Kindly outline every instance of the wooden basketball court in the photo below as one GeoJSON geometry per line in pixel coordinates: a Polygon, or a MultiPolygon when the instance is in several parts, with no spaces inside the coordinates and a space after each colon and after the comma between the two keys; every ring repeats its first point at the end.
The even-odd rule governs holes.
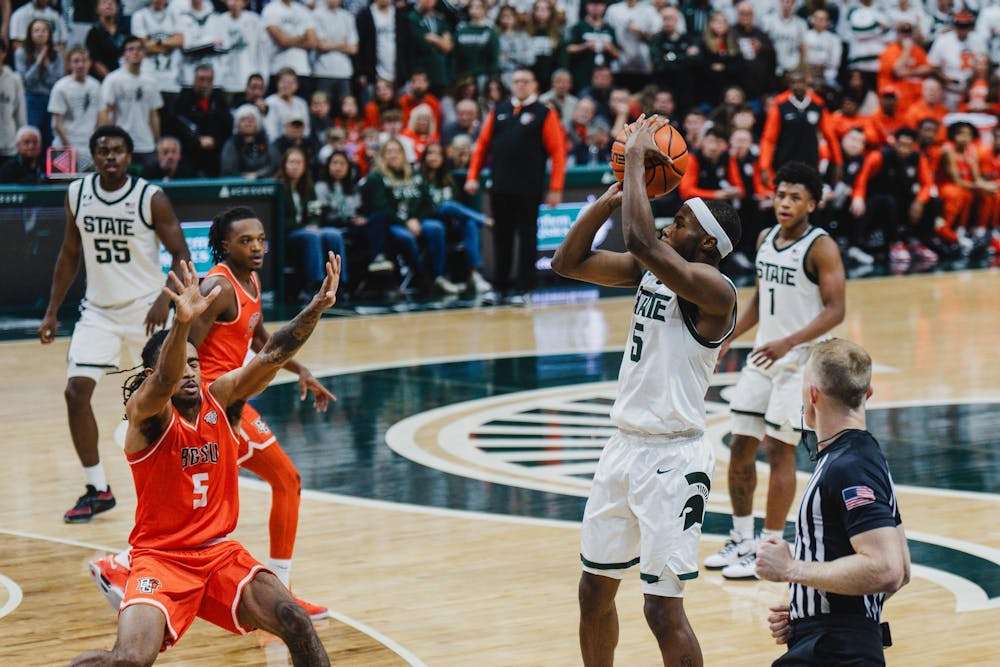
{"type": "MultiPolygon", "coordinates": [[[[318,623],[320,635],[337,665],[561,666],[579,664],[576,632],[579,516],[604,434],[615,371],[627,335],[631,296],[570,304],[325,319],[299,357],[339,396],[336,408],[318,417],[281,380],[255,403],[302,472],[304,490],[292,585],[300,596],[330,606],[336,617],[318,623]]],[[[1000,423],[1000,271],[988,270],[849,282],[848,316],[838,333],[866,345],[877,363],[871,427],[888,454],[914,553],[914,580],[885,606],[896,644],[886,652],[890,666],[1000,665],[1000,423]]],[[[67,429],[62,393],[68,338],[44,348],[35,340],[0,344],[3,492],[0,496],[0,665],[60,665],[88,648],[110,647],[115,637],[115,616],[87,575],[88,559],[125,547],[135,502],[130,474],[112,433],[122,414],[119,375],[101,382],[93,400],[101,429],[101,452],[120,506],[85,525],[65,525],[60,516],[81,492],[82,479],[67,429]]],[[[767,636],[767,607],[787,600],[785,586],[761,582],[728,582],[704,569],[687,587],[686,606],[709,665],[765,665],[782,653],[767,636]]],[[[285,665],[288,657],[279,641],[256,633],[239,638],[199,621],[159,665],[285,665]]],[[[727,526],[725,392],[747,351],[734,348],[724,362],[709,412],[718,458],[701,557],[720,546],[727,526]]],[[[619,665],[658,665],[658,652],[642,617],[638,573],[624,581],[618,600],[622,629],[617,658],[619,665]]],[[[261,560],[267,557],[268,488],[249,476],[243,480],[238,538],[261,560]]],[[[763,508],[767,466],[761,467],[755,509],[763,508]]]]}

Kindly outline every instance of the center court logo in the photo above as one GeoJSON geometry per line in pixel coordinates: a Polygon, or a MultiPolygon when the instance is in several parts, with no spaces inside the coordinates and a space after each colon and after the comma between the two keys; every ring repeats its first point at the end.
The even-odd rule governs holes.
{"type": "MultiPolygon", "coordinates": [[[[600,382],[514,393],[445,406],[416,415],[395,424],[386,434],[387,445],[399,454],[429,467],[479,480],[537,490],[586,497],[602,450],[607,440],[616,430],[609,415],[617,390],[617,382],[600,382]]],[[[735,384],[737,373],[720,373],[713,376],[706,403],[709,441],[720,444],[729,427],[729,408],[723,397],[724,388],[735,384]]]]}

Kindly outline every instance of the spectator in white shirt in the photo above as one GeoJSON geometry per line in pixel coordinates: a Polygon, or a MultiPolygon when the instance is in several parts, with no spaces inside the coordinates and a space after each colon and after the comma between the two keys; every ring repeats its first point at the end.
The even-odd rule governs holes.
{"type": "Polygon", "coordinates": [[[172,7],[168,7],[168,0],[152,0],[148,6],[138,10],[132,17],[131,26],[132,35],[142,38],[147,55],[142,64],[143,73],[152,76],[158,83],[166,108],[172,108],[173,102],[180,90],[180,78],[181,51],[184,41],[179,21],[172,7]]]}
{"type": "Polygon", "coordinates": [[[284,68],[275,74],[277,92],[269,96],[265,99],[268,111],[264,121],[264,128],[268,136],[269,141],[274,141],[282,135],[288,118],[297,117],[303,119],[305,136],[310,134],[309,117],[309,107],[305,100],[297,95],[299,88],[299,77],[292,68],[284,68]]]}
{"type": "Polygon", "coordinates": [[[621,50],[621,54],[613,65],[618,83],[633,90],[637,90],[646,82],[652,70],[651,56],[648,43],[654,35],[660,31],[662,21],[657,10],[647,0],[624,0],[608,7],[605,16],[605,22],[614,29],[616,39],[621,50]]]}
{"type": "Polygon", "coordinates": [[[266,79],[270,72],[267,62],[267,49],[265,49],[265,38],[260,14],[244,9],[246,0],[226,0],[227,11],[216,16],[224,39],[226,52],[219,58],[217,72],[217,83],[231,99],[243,92],[251,75],[260,74],[266,79]]]}
{"type": "Polygon", "coordinates": [[[976,20],[976,32],[985,43],[987,47],[990,58],[993,63],[1000,63],[1000,4],[992,4],[981,11],[976,20]]]}
{"type": "Polygon", "coordinates": [[[875,89],[880,54],[891,39],[889,19],[873,0],[860,0],[848,10],[839,25],[840,33],[847,45],[847,69],[861,72],[866,86],[871,90],[875,89]]]}
{"type": "Polygon", "coordinates": [[[309,50],[315,48],[317,39],[313,14],[302,4],[288,0],[273,0],[262,10],[262,21],[272,46],[270,62],[271,72],[275,73],[284,68],[291,68],[299,76],[302,93],[307,96],[312,93],[311,70],[309,59],[309,50]]]}
{"type": "Polygon", "coordinates": [[[177,15],[178,25],[183,37],[183,47],[179,79],[182,88],[192,88],[196,69],[200,65],[210,65],[215,71],[218,67],[218,60],[224,49],[225,34],[211,3],[206,0],[190,0],[190,8],[179,10],[177,15]]]}
{"type": "Polygon", "coordinates": [[[811,77],[815,81],[823,81],[831,84],[836,81],[842,58],[842,42],[840,37],[829,31],[829,13],[823,9],[816,9],[811,16],[811,28],[807,33],[804,43],[805,47],[805,61],[811,77]]]}
{"type": "Polygon", "coordinates": [[[914,39],[923,46],[928,42],[931,29],[931,20],[923,6],[921,0],[897,0],[897,6],[885,9],[891,26],[897,26],[904,23],[908,24],[914,29],[914,39]]]}
{"type": "Polygon", "coordinates": [[[91,64],[89,54],[85,47],[79,46],[70,49],[68,53],[70,74],[63,77],[56,82],[49,97],[48,110],[52,117],[53,146],[72,146],[76,153],[77,172],[88,171],[93,165],[89,149],[89,138],[96,128],[100,103],[101,84],[94,78],[88,75],[91,64]]]}
{"type": "Polygon", "coordinates": [[[941,34],[934,42],[928,54],[928,60],[937,70],[945,85],[945,104],[951,109],[955,108],[973,71],[974,56],[987,56],[987,47],[980,35],[972,32],[975,25],[975,17],[969,12],[959,12],[954,19],[954,30],[941,34]]]}
{"type": "Polygon", "coordinates": [[[779,11],[768,16],[763,23],[763,28],[770,38],[774,46],[776,55],[776,75],[783,76],[802,67],[805,47],[804,43],[808,27],[805,21],[794,14],[795,0],[780,0],[780,6],[779,11]]]}
{"type": "Polygon", "coordinates": [[[156,163],[155,151],[161,130],[160,109],[164,106],[157,82],[151,77],[141,73],[141,64],[145,55],[142,39],[133,35],[125,39],[123,47],[123,66],[109,73],[102,82],[101,93],[101,110],[99,116],[99,124],[114,124],[120,126],[130,134],[134,142],[133,163],[146,168],[156,163]]]}
{"type": "Polygon", "coordinates": [[[9,34],[12,50],[16,51],[27,38],[27,29],[32,20],[39,18],[47,20],[52,28],[53,40],[62,54],[67,38],[67,28],[65,22],[58,12],[48,6],[48,0],[32,0],[13,12],[10,17],[9,34]]]}
{"type": "Polygon", "coordinates": [[[342,0],[321,0],[313,12],[317,38],[313,71],[315,89],[324,92],[333,106],[338,106],[341,98],[350,93],[350,81],[353,74],[352,58],[358,51],[358,34],[354,17],[347,11],[341,7],[342,0]]]}

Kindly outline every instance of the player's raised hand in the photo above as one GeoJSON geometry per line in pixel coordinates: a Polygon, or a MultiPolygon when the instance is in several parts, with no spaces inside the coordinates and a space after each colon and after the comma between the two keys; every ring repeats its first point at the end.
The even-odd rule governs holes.
{"type": "Polygon", "coordinates": [[[164,287],[163,292],[175,306],[175,320],[180,323],[188,323],[205,311],[221,292],[221,287],[217,285],[209,293],[202,295],[200,291],[198,278],[193,263],[182,261],[180,265],[181,275],[180,279],[172,270],[169,274],[169,278],[175,289],[164,287]]]}
{"type": "Polygon", "coordinates": [[[339,286],[341,266],[341,258],[329,251],[326,266],[326,277],[314,299],[321,303],[323,308],[328,308],[334,305],[336,301],[336,293],[339,286]]]}

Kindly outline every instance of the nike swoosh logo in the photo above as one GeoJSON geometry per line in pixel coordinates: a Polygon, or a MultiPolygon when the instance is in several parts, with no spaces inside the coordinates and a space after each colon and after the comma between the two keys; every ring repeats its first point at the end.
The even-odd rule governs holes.
{"type": "Polygon", "coordinates": [[[675,468],[672,468],[664,470],[658,469],[656,470],[657,474],[664,474],[673,470],[675,468]]]}

